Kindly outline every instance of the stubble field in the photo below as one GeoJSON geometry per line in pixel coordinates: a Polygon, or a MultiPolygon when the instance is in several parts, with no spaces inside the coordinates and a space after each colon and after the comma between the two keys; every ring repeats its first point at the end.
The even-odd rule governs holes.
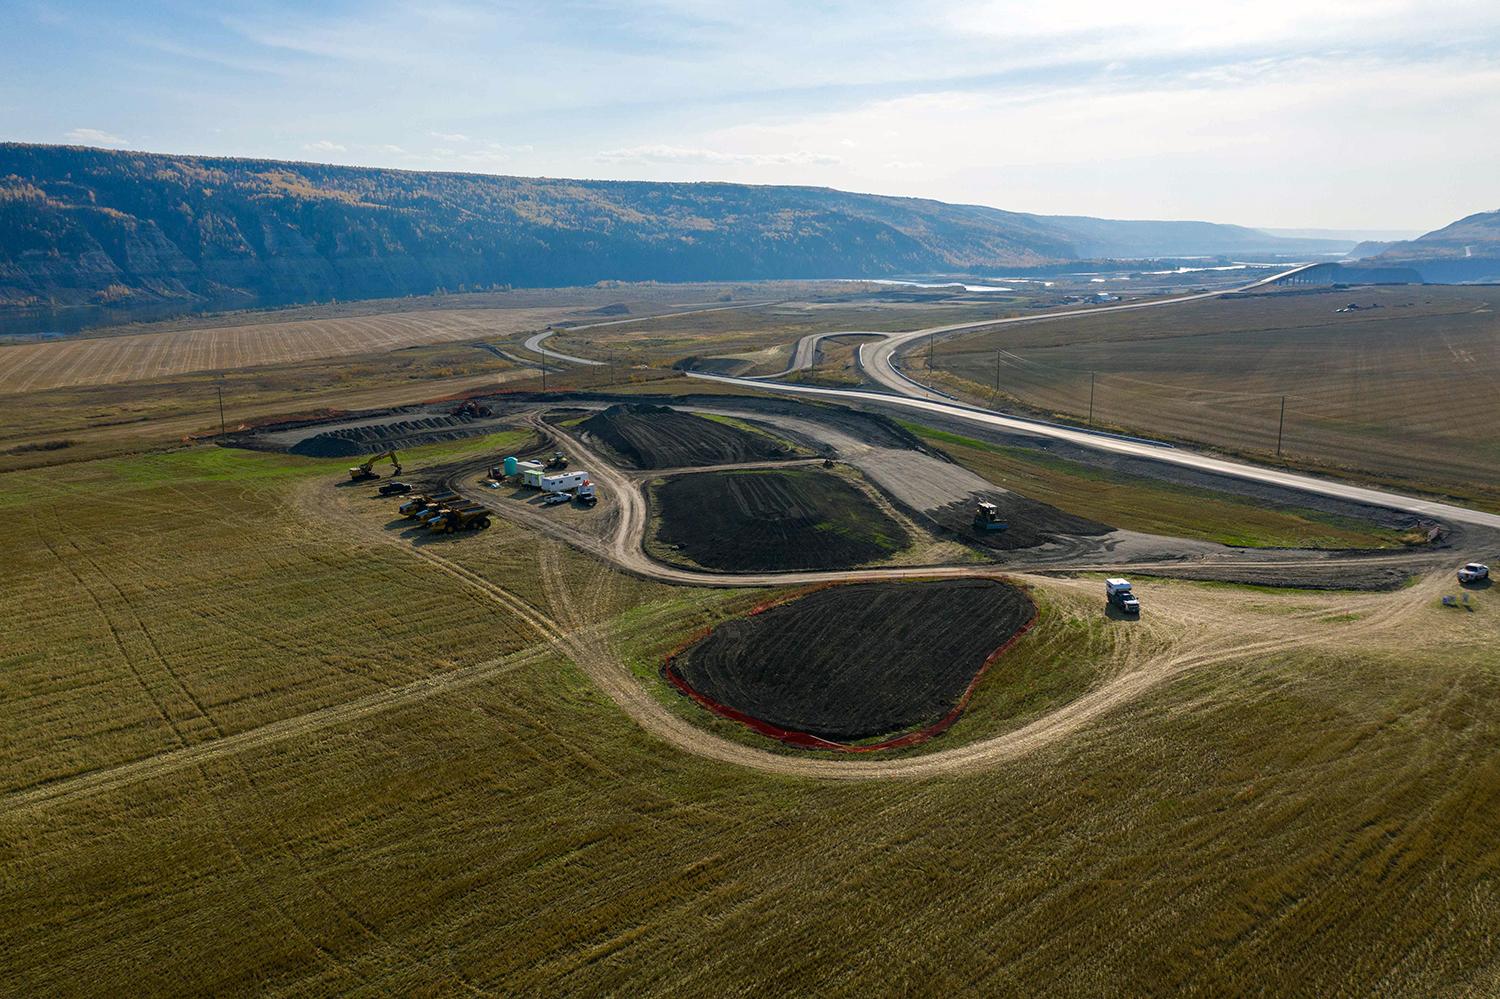
{"type": "MultiPolygon", "coordinates": [[[[851,995],[890,990],[1065,994],[1279,992],[1487,993],[1500,985],[1492,938],[1499,931],[1500,765],[1494,607],[1444,611],[1430,582],[1393,595],[1287,594],[1175,583],[1145,584],[1154,617],[1132,632],[1102,619],[1092,601],[1044,600],[1056,613],[1089,618],[1082,651],[1122,683],[1153,661],[1172,672],[1082,728],[1000,762],[956,766],[931,777],[837,781],[752,770],[685,752],[643,730],[591,679],[604,656],[656,661],[687,634],[746,608],[755,596],[644,584],[505,525],[455,542],[395,543],[380,504],[332,486],[341,464],[193,448],[134,466],[97,461],[4,476],[0,542],[23,557],[0,582],[7,605],[25,615],[0,657],[6,732],[0,835],[0,958],[14,994],[403,992],[720,995],[735,988],[851,995]],[[1227,651],[1192,668],[1195,651],[1216,643],[1227,651]],[[554,623],[578,638],[561,645],[545,637],[554,623]]],[[[981,696],[964,723],[985,723],[981,696]]]]}
{"type": "MultiPolygon", "coordinates": [[[[1491,288],[1392,287],[1349,289],[1309,294],[1261,295],[1005,328],[936,345],[935,360],[940,384],[985,405],[994,400],[998,359],[999,401],[1083,423],[1088,415],[1092,373],[1095,425],[1215,447],[1274,461],[1283,394],[1286,398],[1283,457],[1296,464],[1469,499],[1500,509],[1500,437],[1492,431],[1500,420],[1500,299],[1491,288]],[[1362,306],[1357,312],[1336,312],[1350,303],[1362,306]]],[[[919,371],[926,363],[925,349],[910,358],[919,371]]]]}

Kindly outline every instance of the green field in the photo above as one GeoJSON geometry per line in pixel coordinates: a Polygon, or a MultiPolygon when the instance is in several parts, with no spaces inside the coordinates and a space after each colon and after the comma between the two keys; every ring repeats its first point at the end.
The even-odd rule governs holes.
{"type": "MultiPolygon", "coordinates": [[[[1014,405],[1080,422],[1088,417],[1092,374],[1095,424],[1214,447],[1274,461],[1283,395],[1287,397],[1282,458],[1296,465],[1457,497],[1500,509],[1500,337],[1495,288],[1402,286],[1231,298],[998,329],[938,344],[934,361],[941,384],[974,401],[1014,405]],[[1362,307],[1354,313],[1335,312],[1351,302],[1362,307]]],[[[920,371],[926,363],[925,350],[910,358],[920,371]]]]}

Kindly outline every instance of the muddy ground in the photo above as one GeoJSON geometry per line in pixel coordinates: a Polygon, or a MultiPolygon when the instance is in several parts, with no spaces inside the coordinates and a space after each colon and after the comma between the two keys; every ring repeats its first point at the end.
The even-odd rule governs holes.
{"type": "Polygon", "coordinates": [[[761,572],[852,568],[886,558],[911,546],[909,534],[860,490],[835,474],[809,468],[697,473],[675,476],[652,485],[651,505],[661,521],[655,540],[699,567],[728,572],[761,572]]]}
{"type": "Polygon", "coordinates": [[[992,579],[857,584],[827,588],[751,617],[727,622],[674,660],[672,667],[691,688],[716,702],[777,727],[840,742],[863,740],[935,723],[956,705],[988,657],[1031,619],[1035,606],[1021,590],[992,579]]]}
{"type": "Polygon", "coordinates": [[[705,466],[781,460],[795,456],[797,452],[786,444],[770,437],[665,406],[633,403],[613,405],[578,424],[575,430],[606,452],[622,467],[644,470],[705,466]]]}

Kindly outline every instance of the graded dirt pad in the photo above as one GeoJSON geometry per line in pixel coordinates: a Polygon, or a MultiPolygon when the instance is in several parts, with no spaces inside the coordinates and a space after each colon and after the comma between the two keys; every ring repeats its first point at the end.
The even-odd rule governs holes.
{"type": "Polygon", "coordinates": [[[729,621],[673,659],[668,669],[700,697],[773,728],[845,744],[942,722],[958,708],[988,659],[1032,619],[1036,608],[1022,590],[991,578],[893,583],[866,583],[826,588],[744,619],[729,621]]]}
{"type": "Polygon", "coordinates": [[[977,503],[973,496],[924,513],[943,530],[976,545],[999,551],[1011,551],[1029,548],[1057,541],[1066,536],[1098,537],[1114,531],[1110,526],[1068,513],[1050,505],[1013,492],[992,489],[981,492],[982,497],[997,506],[1000,518],[1011,525],[1004,531],[976,531],[972,524],[977,503]]]}
{"type": "Polygon", "coordinates": [[[665,406],[645,404],[618,404],[610,407],[579,424],[578,429],[613,452],[623,464],[640,469],[676,468],[776,460],[792,457],[795,453],[788,446],[769,437],[665,406]]]}
{"type": "Polygon", "coordinates": [[[885,558],[908,547],[911,539],[905,530],[856,487],[835,474],[812,469],[767,469],[685,474],[667,479],[654,487],[652,501],[661,516],[657,539],[700,567],[713,570],[753,572],[852,568],[885,558]]]}

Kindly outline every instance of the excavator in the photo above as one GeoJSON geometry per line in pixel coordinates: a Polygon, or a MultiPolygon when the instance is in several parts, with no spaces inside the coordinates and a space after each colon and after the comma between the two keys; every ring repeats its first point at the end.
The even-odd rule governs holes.
{"type": "Polygon", "coordinates": [[[393,463],[393,475],[400,476],[402,469],[396,451],[392,450],[374,456],[357,466],[351,467],[349,471],[350,479],[355,482],[379,478],[379,474],[373,470],[373,466],[380,461],[388,459],[393,463]]]}

